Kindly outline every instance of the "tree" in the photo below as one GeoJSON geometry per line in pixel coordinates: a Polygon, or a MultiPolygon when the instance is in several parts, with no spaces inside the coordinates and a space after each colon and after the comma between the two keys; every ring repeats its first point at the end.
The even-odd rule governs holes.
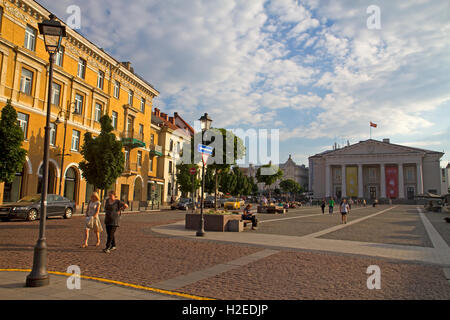
{"type": "MultiPolygon", "coordinates": [[[[228,173],[232,165],[235,165],[237,160],[245,156],[245,147],[242,139],[233,134],[232,132],[223,128],[210,128],[204,136],[204,145],[213,144],[218,136],[223,139],[222,149],[221,152],[222,156],[220,160],[217,154],[218,150],[213,149],[213,154],[209,159],[206,167],[214,172],[214,180],[215,206],[215,210],[217,210],[217,192],[222,191],[223,187],[220,187],[222,174],[228,173]],[[233,150],[228,150],[226,146],[231,139],[233,142],[233,150]]],[[[185,144],[184,148],[190,149],[191,153],[191,163],[194,163],[194,153],[197,152],[197,147],[193,141],[202,141],[201,136],[203,132],[198,132],[191,140],[189,144],[185,144]]],[[[211,190],[211,185],[207,185],[209,177],[205,181],[205,190],[211,190]]],[[[226,185],[232,181],[227,181],[223,183],[226,185]]]]}
{"type": "Polygon", "coordinates": [[[200,189],[201,181],[198,174],[195,174],[194,177],[194,185],[192,181],[193,176],[190,172],[190,168],[195,168],[198,172],[199,170],[197,165],[185,164],[182,163],[177,165],[177,171],[176,175],[178,186],[184,197],[189,193],[192,193],[194,188],[194,191],[200,189]]]}
{"type": "Polygon", "coordinates": [[[0,129],[0,182],[12,183],[16,173],[22,171],[24,163],[26,159],[26,150],[22,148],[22,143],[24,140],[24,134],[17,122],[17,112],[11,104],[11,100],[7,100],[7,105],[1,110],[0,129]]]}
{"type": "Polygon", "coordinates": [[[205,192],[209,194],[211,194],[215,192],[215,170],[209,166],[208,165],[205,171],[205,192]]]}
{"type": "Polygon", "coordinates": [[[224,193],[225,194],[230,193],[228,194],[233,194],[236,186],[237,181],[237,177],[236,176],[231,169],[226,171],[221,171],[220,176],[220,178],[219,191],[224,193]]]}
{"type": "Polygon", "coordinates": [[[291,179],[287,179],[280,182],[280,187],[283,192],[291,194],[293,193],[295,194],[301,191],[302,189],[301,185],[295,181],[291,179]]]}
{"type": "Polygon", "coordinates": [[[81,148],[81,153],[84,159],[79,164],[83,177],[97,189],[104,191],[113,184],[116,180],[123,172],[125,159],[122,150],[123,147],[122,142],[117,140],[113,130],[112,122],[108,115],[105,115],[100,118],[101,132],[99,136],[93,139],[91,132],[84,133],[84,143],[81,148]]]}
{"type": "Polygon", "coordinates": [[[269,194],[269,200],[271,197],[271,193],[270,186],[273,184],[283,176],[282,170],[278,168],[280,167],[274,166],[270,163],[262,166],[257,170],[256,175],[257,181],[261,183],[264,183],[266,188],[268,188],[269,194]],[[265,169],[262,173],[261,169],[265,169]]]}
{"type": "Polygon", "coordinates": [[[236,177],[236,184],[232,193],[235,197],[236,196],[246,195],[248,186],[248,182],[247,178],[237,166],[236,166],[234,167],[233,168],[233,173],[236,177]]]}

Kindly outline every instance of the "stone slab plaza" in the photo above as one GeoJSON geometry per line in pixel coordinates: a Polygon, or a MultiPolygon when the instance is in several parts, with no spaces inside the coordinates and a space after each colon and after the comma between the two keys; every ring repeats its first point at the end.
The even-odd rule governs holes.
{"type": "MultiPolygon", "coordinates": [[[[340,215],[321,214],[321,208],[315,206],[289,210],[285,215],[258,214],[259,229],[240,232],[207,232],[204,238],[195,237],[195,231],[184,229],[184,212],[172,211],[128,214],[123,216],[123,223],[117,234],[118,249],[107,255],[92,244],[86,249],[80,248],[84,220],[81,216],[70,219],[49,218],[47,237],[49,249],[48,258],[51,286],[39,288],[24,288],[25,278],[32,263],[32,256],[38,222],[13,221],[0,224],[0,299],[109,299],[249,299],[288,300],[319,299],[354,299],[358,300],[389,299],[429,299],[450,300],[450,225],[443,220],[446,213],[426,212],[414,205],[382,205],[375,207],[353,206],[347,224],[340,224],[340,215]],[[71,290],[66,287],[67,268],[72,265],[80,266],[81,273],[81,290],[71,290]],[[368,289],[368,266],[379,266],[381,273],[381,289],[368,289]]],[[[102,246],[105,240],[102,234],[102,246]]]]}

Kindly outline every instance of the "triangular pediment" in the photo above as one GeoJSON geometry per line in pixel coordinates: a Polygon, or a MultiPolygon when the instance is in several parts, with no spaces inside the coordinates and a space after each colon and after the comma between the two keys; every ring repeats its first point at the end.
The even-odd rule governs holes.
{"type": "Polygon", "coordinates": [[[407,153],[414,154],[424,154],[428,151],[411,147],[404,146],[373,140],[366,140],[349,146],[328,152],[325,156],[353,155],[376,154],[403,154],[407,153]]]}

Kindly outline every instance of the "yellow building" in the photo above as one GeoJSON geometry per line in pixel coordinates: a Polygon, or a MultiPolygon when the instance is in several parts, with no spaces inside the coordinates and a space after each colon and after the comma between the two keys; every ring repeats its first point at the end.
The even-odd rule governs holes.
{"type": "MultiPolygon", "coordinates": [[[[78,33],[66,26],[67,37],[63,39],[61,52],[55,57],[50,141],[49,186],[49,193],[58,193],[76,201],[78,207],[88,199],[93,187],[84,180],[77,164],[83,160],[80,152],[85,132],[90,131],[94,136],[100,133],[100,125],[98,121],[103,114],[108,114],[112,118],[116,136],[123,141],[126,161],[125,171],[113,187],[124,201],[144,201],[162,197],[153,193],[158,189],[151,186],[163,183],[163,179],[157,178],[157,162],[154,157],[160,155],[160,149],[157,145],[158,137],[158,130],[151,126],[152,104],[154,99],[159,93],[153,86],[135,74],[129,62],[119,62],[78,33]]],[[[36,2],[30,0],[0,1],[0,110],[6,103],[7,99],[11,99],[13,106],[18,113],[18,120],[24,131],[25,137],[24,147],[28,152],[27,159],[22,172],[17,174],[15,181],[11,184],[0,184],[0,202],[13,201],[23,196],[40,192],[41,182],[45,119],[47,107],[48,77],[49,56],[45,49],[43,38],[38,31],[38,23],[47,18],[51,13],[36,2]]]]}

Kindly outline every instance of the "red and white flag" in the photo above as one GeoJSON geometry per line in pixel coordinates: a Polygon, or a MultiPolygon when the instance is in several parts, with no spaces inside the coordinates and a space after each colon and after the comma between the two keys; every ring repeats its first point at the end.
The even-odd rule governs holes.
{"type": "Polygon", "coordinates": [[[370,126],[376,128],[377,126],[377,124],[370,122],[370,126]]]}

